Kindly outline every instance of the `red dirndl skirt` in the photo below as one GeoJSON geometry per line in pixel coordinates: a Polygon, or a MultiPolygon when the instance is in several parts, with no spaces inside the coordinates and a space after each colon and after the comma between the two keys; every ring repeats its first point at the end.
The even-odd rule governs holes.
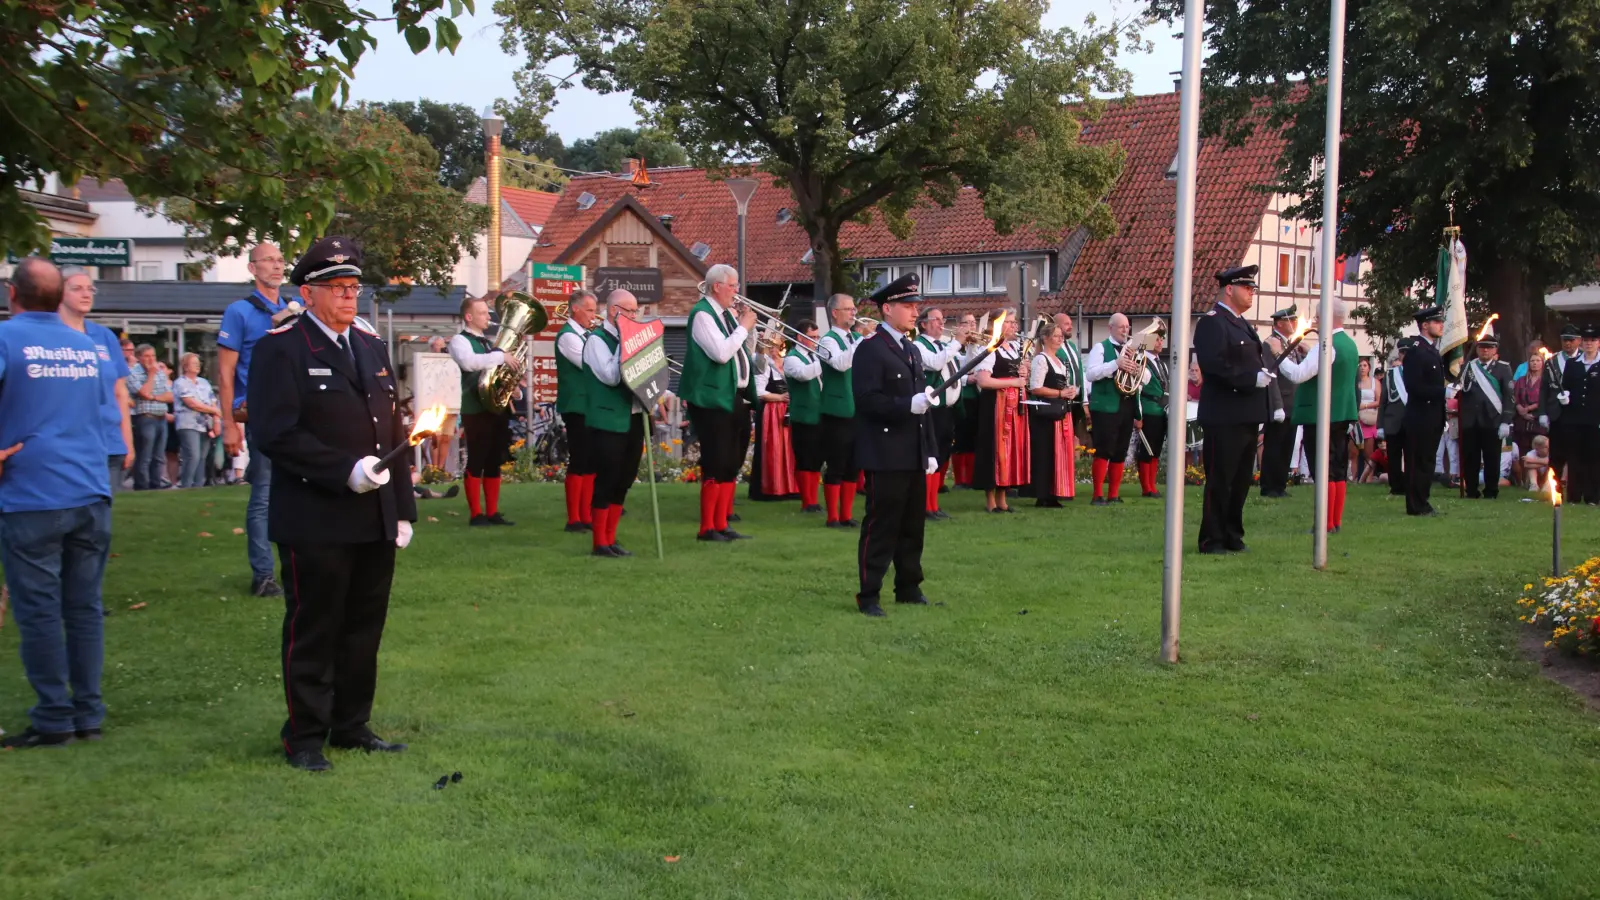
{"type": "Polygon", "coordinates": [[[993,427],[995,435],[995,484],[997,488],[1023,485],[1029,483],[1031,466],[1029,424],[1025,413],[1020,413],[1018,403],[1020,388],[1006,388],[997,392],[993,427]]]}
{"type": "Polygon", "coordinates": [[[762,440],[761,481],[760,489],[764,495],[781,497],[799,493],[790,429],[785,422],[788,406],[788,402],[764,402],[762,406],[761,436],[762,440]]]}

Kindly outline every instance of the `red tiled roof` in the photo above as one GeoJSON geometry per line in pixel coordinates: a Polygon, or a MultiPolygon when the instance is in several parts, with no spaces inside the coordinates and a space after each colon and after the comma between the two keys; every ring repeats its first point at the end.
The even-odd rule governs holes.
{"type": "Polygon", "coordinates": [[[550,192],[502,186],[502,197],[529,226],[542,227],[559,200],[559,195],[550,192]]]}
{"type": "MultiPolygon", "coordinates": [[[[1132,314],[1155,314],[1171,312],[1176,182],[1164,177],[1176,154],[1179,131],[1179,95],[1172,93],[1139,97],[1129,105],[1110,104],[1102,118],[1086,128],[1085,143],[1119,141],[1126,153],[1125,169],[1108,199],[1119,228],[1112,237],[1088,242],[1072,266],[1062,290],[1041,300],[1042,308],[1075,312],[1080,301],[1085,314],[1104,315],[1119,311],[1132,314]]],[[[1197,195],[1192,306],[1197,313],[1209,308],[1216,296],[1215,272],[1243,263],[1273,192],[1261,189],[1274,182],[1283,141],[1280,135],[1260,127],[1242,146],[1228,147],[1222,138],[1203,138],[1197,158],[1197,195]]]]}
{"type": "MultiPolygon", "coordinates": [[[[635,190],[625,177],[595,175],[575,177],[568,182],[530,258],[537,262],[551,262],[622,196],[630,193],[655,216],[672,215],[672,233],[688,246],[701,241],[712,248],[705,262],[737,264],[737,206],[725,185],[708,177],[704,169],[682,167],[649,170],[652,186],[635,190]],[[586,191],[597,199],[586,211],[578,209],[577,199],[586,191]]],[[[999,236],[983,213],[979,193],[969,188],[960,191],[953,207],[944,208],[930,202],[910,213],[915,226],[907,241],[899,241],[877,217],[869,224],[847,223],[841,231],[840,246],[854,260],[1055,249],[1061,240],[1023,228],[1008,236],[999,236]]],[[[746,230],[746,282],[759,284],[812,282],[810,264],[801,261],[810,246],[805,230],[792,218],[779,223],[779,211],[794,204],[789,189],[769,174],[756,173],[760,185],[750,202],[746,230]]]]}

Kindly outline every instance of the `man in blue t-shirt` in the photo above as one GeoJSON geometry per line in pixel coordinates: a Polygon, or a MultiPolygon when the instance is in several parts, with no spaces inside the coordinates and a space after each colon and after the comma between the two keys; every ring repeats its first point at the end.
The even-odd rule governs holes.
{"type": "Polygon", "coordinates": [[[130,370],[120,348],[119,338],[109,329],[85,318],[92,310],[96,290],[88,270],[75,266],[62,268],[64,289],[62,302],[58,312],[63,322],[86,335],[96,344],[106,402],[102,409],[102,425],[107,446],[107,467],[112,494],[118,492],[122,486],[125,470],[132,467],[134,460],[131,421],[131,401],[126,381],[130,370]]]}
{"type": "Polygon", "coordinates": [[[100,690],[104,650],[101,586],[110,543],[110,495],[102,414],[106,400],[100,372],[99,350],[90,338],[65,324],[56,313],[62,299],[62,275],[49,261],[32,256],[18,264],[8,289],[13,317],[0,324],[0,532],[0,557],[20,637],[20,657],[38,702],[29,712],[31,726],[0,741],[5,749],[61,746],[78,739],[99,739],[105,712],[100,690]]]}
{"type": "MultiPolygon", "coordinates": [[[[224,447],[230,457],[238,455],[246,442],[248,425],[247,382],[253,350],[259,339],[285,317],[298,311],[299,304],[280,300],[280,287],[285,277],[285,260],[278,246],[266,242],[250,249],[248,267],[255,282],[252,294],[227,306],[218,335],[218,385],[224,447]]],[[[251,448],[246,478],[251,489],[246,518],[247,549],[252,575],[251,593],[265,597],[282,595],[282,589],[273,579],[274,561],[266,527],[272,469],[266,456],[251,448]]]]}

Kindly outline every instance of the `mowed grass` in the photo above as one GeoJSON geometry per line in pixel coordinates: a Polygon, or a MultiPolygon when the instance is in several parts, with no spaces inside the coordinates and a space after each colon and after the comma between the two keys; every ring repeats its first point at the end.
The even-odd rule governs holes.
{"type": "MultiPolygon", "coordinates": [[[[1182,665],[1158,662],[1162,503],[1134,498],[1114,509],[1087,506],[984,516],[979,494],[946,494],[953,521],[929,526],[927,608],[891,607],[886,621],[853,612],[855,532],[830,531],[791,504],[739,503],[747,543],[696,544],[693,488],[662,487],[667,561],[654,559],[647,492],[636,488],[619,536],[639,556],[621,561],[590,559],[587,536],[563,534],[560,486],[507,487],[504,506],[517,528],[468,530],[460,500],[423,502],[415,544],[401,554],[382,657],[375,730],[412,748],[400,757],[333,753],[334,772],[314,777],[285,767],[275,736],[284,714],[277,659],[282,603],[246,596],[241,489],[126,495],[117,500],[115,552],[106,580],[108,737],[100,744],[0,755],[0,898],[399,898],[1596,897],[1593,853],[1600,844],[1600,718],[1519,655],[1514,596],[1549,565],[1550,508],[1507,490],[1497,503],[1470,503],[1440,489],[1441,519],[1409,520],[1381,486],[1351,486],[1345,534],[1333,536],[1328,570],[1310,570],[1310,489],[1287,501],[1249,501],[1249,554],[1218,559],[1192,553],[1200,494],[1188,494],[1182,665]],[[432,782],[458,770],[464,781],[439,791],[432,782]]],[[[0,722],[16,731],[30,700],[10,625],[1,634],[0,722]]],[[[1600,547],[1600,510],[1566,510],[1569,561],[1600,547]]]]}

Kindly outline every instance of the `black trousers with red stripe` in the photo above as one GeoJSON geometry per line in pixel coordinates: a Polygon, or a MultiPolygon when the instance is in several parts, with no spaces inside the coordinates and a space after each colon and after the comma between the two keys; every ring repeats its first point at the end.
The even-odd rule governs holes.
{"type": "Polygon", "coordinates": [[[912,600],[919,596],[923,574],[921,562],[926,520],[926,478],[923,472],[900,471],[886,472],[868,471],[866,475],[866,509],[858,543],[859,597],[862,602],[879,599],[884,578],[891,561],[895,568],[894,595],[897,599],[912,600]]]}
{"type": "Polygon", "coordinates": [[[288,713],[281,735],[286,754],[321,748],[328,737],[343,743],[371,734],[368,726],[375,692],[378,654],[388,606],[397,547],[388,540],[357,544],[278,544],[286,609],[282,633],[282,665],[288,713]]]}

